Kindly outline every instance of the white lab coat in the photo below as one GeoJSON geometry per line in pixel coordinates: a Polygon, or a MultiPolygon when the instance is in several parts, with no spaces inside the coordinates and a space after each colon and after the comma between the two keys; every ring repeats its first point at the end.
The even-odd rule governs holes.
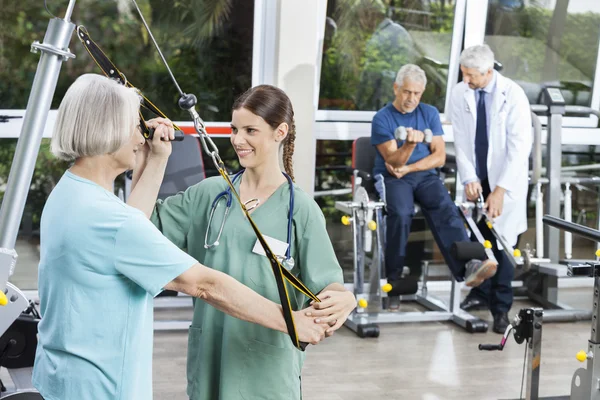
{"type": "MultiPolygon", "coordinates": [[[[492,192],[497,185],[506,189],[502,213],[494,222],[495,227],[511,246],[515,246],[519,234],[527,230],[527,202],[529,158],[533,142],[533,135],[530,105],[523,89],[511,80],[494,71],[497,77],[496,85],[490,110],[489,137],[489,145],[487,163],[488,179],[492,192]]],[[[475,91],[462,81],[452,91],[450,111],[458,171],[462,182],[477,180],[475,155],[476,115],[477,110],[475,91]]]]}

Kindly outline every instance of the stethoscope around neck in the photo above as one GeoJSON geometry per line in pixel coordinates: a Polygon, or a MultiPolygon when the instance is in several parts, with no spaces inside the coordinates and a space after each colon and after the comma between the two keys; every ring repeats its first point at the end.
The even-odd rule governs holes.
{"type": "MultiPolygon", "coordinates": [[[[208,223],[206,231],[204,249],[210,249],[219,246],[221,237],[227,217],[231,208],[233,197],[230,186],[227,189],[219,193],[212,202],[208,223]],[[211,244],[208,243],[213,217],[219,202],[224,199],[226,200],[226,206],[222,222],[221,222],[216,240],[211,244]]],[[[291,177],[282,171],[288,182],[290,193],[290,197],[288,211],[287,240],[287,248],[285,257],[277,256],[280,262],[289,270],[293,268],[295,264],[294,260],[291,256],[292,227],[294,206],[294,186],[291,177]]],[[[254,203],[253,207],[247,208],[248,212],[259,205],[259,199],[249,199],[244,205],[254,203]]],[[[234,175],[232,182],[234,184],[244,171],[243,169],[234,175]]]]}

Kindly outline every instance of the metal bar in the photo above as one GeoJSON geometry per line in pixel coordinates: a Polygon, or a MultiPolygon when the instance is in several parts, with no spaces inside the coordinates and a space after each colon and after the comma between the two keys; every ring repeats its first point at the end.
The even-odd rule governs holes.
{"type": "MultiPolygon", "coordinates": [[[[594,176],[587,177],[567,176],[562,176],[560,179],[561,184],[589,184],[600,185],[600,177],[594,176]]],[[[547,184],[550,179],[543,177],[538,180],[538,183],[543,184],[547,184]]]]}
{"type": "Polygon", "coordinates": [[[542,328],[542,309],[535,309],[533,315],[533,331],[531,340],[527,342],[528,351],[527,389],[526,394],[526,400],[539,400],[539,385],[541,360],[542,328]]]}
{"type": "Polygon", "coordinates": [[[541,138],[542,134],[542,125],[537,115],[532,111],[531,115],[533,126],[534,134],[533,149],[532,154],[533,164],[531,180],[531,184],[537,184],[537,183],[541,176],[542,166],[542,142],[541,138]]]}
{"type": "MultiPolygon", "coordinates": [[[[600,231],[600,186],[598,186],[597,189],[597,229],[599,229],[600,231]]],[[[597,254],[600,249],[600,241],[596,246],[596,252],[597,254]]],[[[600,259],[599,255],[594,258],[598,261],[600,259]]]]}
{"type": "MultiPolygon", "coordinates": [[[[570,183],[565,183],[564,200],[564,216],[566,222],[572,222],[572,192],[570,188],[570,183]]],[[[572,258],[572,236],[571,232],[565,231],[564,234],[564,240],[565,258],[568,260],[572,258]]]]}
{"type": "MultiPolygon", "coordinates": [[[[590,342],[594,344],[600,344],[600,309],[598,306],[600,299],[600,276],[594,276],[594,295],[593,299],[592,320],[591,335],[590,342]]],[[[595,275],[595,270],[593,274],[595,275]]]]}
{"type": "MultiPolygon", "coordinates": [[[[68,47],[75,25],[60,19],[55,18],[50,20],[43,44],[42,52],[32,87],[24,120],[14,156],[0,213],[0,248],[14,249],[15,244],[37,157],[51,102],[55,91],[62,62],[64,58],[51,50],[56,49],[64,52],[68,47]]],[[[1,290],[4,286],[4,282],[0,282],[1,290]]]]}
{"type": "Polygon", "coordinates": [[[565,310],[561,309],[554,309],[550,310],[544,310],[543,321],[544,323],[561,322],[566,322],[587,321],[591,320],[592,311],[588,310],[581,310],[569,309],[565,310]]]}
{"type": "Polygon", "coordinates": [[[539,259],[544,257],[544,239],[543,214],[543,193],[541,189],[541,184],[539,181],[536,185],[536,203],[535,207],[536,219],[536,255],[539,259]]]}
{"type": "MultiPolygon", "coordinates": [[[[549,182],[546,194],[546,213],[555,216],[560,216],[560,203],[561,185],[560,181],[562,160],[561,159],[561,141],[562,115],[558,113],[552,113],[548,119],[548,129],[547,146],[548,162],[547,160],[549,182]]],[[[560,237],[558,231],[550,226],[544,226],[545,252],[544,256],[554,262],[559,262],[559,251],[560,237]]]]}
{"type": "Polygon", "coordinates": [[[65,21],[70,22],[71,20],[72,13],[75,5],[76,0],[70,0],[70,1],[67,8],[64,19],[65,21]]]}
{"type": "Polygon", "coordinates": [[[585,238],[593,241],[600,242],[600,231],[595,229],[590,228],[585,226],[573,223],[568,222],[560,218],[555,217],[550,215],[545,215],[543,218],[544,225],[545,224],[559,229],[568,231],[585,238]]]}

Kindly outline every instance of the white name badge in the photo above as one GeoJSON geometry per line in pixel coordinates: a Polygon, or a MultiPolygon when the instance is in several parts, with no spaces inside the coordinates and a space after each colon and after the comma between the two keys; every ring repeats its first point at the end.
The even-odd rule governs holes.
{"type": "MultiPolygon", "coordinates": [[[[288,243],[283,242],[265,235],[263,236],[272,252],[277,256],[284,257],[286,253],[288,247],[288,243]]],[[[258,239],[257,240],[252,251],[257,254],[261,255],[266,256],[266,254],[258,239]]]]}

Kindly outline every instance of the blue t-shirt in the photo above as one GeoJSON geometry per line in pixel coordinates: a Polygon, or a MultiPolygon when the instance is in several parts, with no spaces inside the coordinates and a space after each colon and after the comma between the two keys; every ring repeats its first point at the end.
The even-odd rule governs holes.
{"type": "Polygon", "coordinates": [[[42,318],[39,327],[39,337],[33,373],[33,384],[46,400],[84,399],[105,400],[147,400],[152,398],[153,297],[162,291],[164,286],[196,263],[195,259],[179,249],[161,234],[142,212],[125,204],[112,193],[92,182],[67,171],[50,195],[42,213],[39,276],[40,309],[42,318]]]}
{"type": "MultiPolygon", "coordinates": [[[[404,114],[397,110],[391,102],[376,113],[372,121],[371,144],[375,146],[391,140],[395,140],[394,133],[398,126],[410,127],[423,132],[427,129],[431,129],[434,136],[444,135],[438,110],[433,106],[421,103],[410,113],[404,114]]],[[[431,152],[428,144],[422,143],[416,145],[406,164],[412,164],[430,155],[431,152]]],[[[373,173],[374,175],[381,174],[386,177],[390,176],[385,166],[385,161],[377,149],[373,173]]],[[[398,149],[402,146],[403,141],[397,140],[398,149]]]]}

